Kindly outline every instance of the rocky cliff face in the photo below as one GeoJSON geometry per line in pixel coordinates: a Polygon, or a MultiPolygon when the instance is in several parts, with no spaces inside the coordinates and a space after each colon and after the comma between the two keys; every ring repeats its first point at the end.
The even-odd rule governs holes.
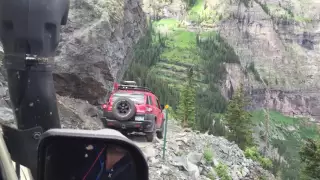
{"type": "Polygon", "coordinates": [[[101,123],[98,119],[99,115],[99,110],[92,105],[98,105],[104,103],[106,98],[112,87],[112,82],[121,79],[132,58],[134,45],[144,33],[146,26],[146,17],[140,6],[140,0],[123,0],[119,1],[109,0],[71,0],[69,16],[67,24],[62,31],[62,37],[55,60],[55,67],[54,78],[56,91],[58,95],[59,111],[63,127],[96,129],[101,128],[101,123]]]}
{"type": "Polygon", "coordinates": [[[265,107],[281,112],[286,115],[293,117],[298,116],[312,117],[317,120],[320,118],[320,108],[319,104],[320,96],[319,92],[315,91],[314,92],[310,91],[284,91],[273,89],[269,90],[265,89],[254,89],[251,93],[252,101],[250,105],[252,109],[259,109],[265,107]]]}
{"type": "Polygon", "coordinates": [[[110,0],[71,0],[71,6],[67,26],[63,28],[62,35],[62,39],[55,60],[55,71],[54,76],[56,92],[60,95],[85,100],[92,104],[104,103],[104,98],[110,90],[111,82],[121,79],[132,58],[132,52],[134,45],[143,34],[146,28],[146,18],[140,6],[139,0],[122,0],[118,1],[110,0]]]}
{"type": "Polygon", "coordinates": [[[318,30],[319,20],[318,16],[309,13],[320,11],[319,6],[316,2],[310,1],[306,3],[294,0],[288,1],[276,0],[278,1],[270,0],[265,1],[257,0],[252,0],[247,8],[243,3],[227,4],[225,17],[218,25],[218,28],[222,34],[234,48],[240,57],[243,67],[249,63],[254,62],[257,70],[262,78],[266,80],[271,87],[280,87],[289,90],[300,89],[305,88],[310,89],[319,87],[317,79],[319,79],[318,63],[316,59],[320,56],[319,51],[318,30]],[[319,9],[312,11],[315,8],[319,9]]]}
{"type": "MultiPolygon", "coordinates": [[[[307,2],[295,0],[272,0],[232,1],[226,1],[214,4],[209,0],[206,3],[214,9],[223,8],[225,13],[223,20],[216,24],[216,28],[234,49],[240,58],[243,69],[254,62],[256,73],[251,73],[245,78],[245,82],[248,86],[248,90],[254,91],[253,95],[254,107],[261,107],[266,106],[287,114],[292,113],[298,115],[311,115],[318,119],[316,103],[320,99],[318,94],[320,74],[318,60],[320,56],[319,45],[319,16],[315,13],[320,11],[319,3],[315,0],[311,0],[307,2]],[[273,89],[269,94],[259,89],[267,87],[273,89]],[[270,103],[266,105],[261,99],[265,99],[270,103]],[[279,94],[283,98],[276,98],[279,94]],[[249,2],[247,5],[240,2],[249,2]]],[[[234,80],[225,82],[225,87],[237,87],[238,81],[234,80]]],[[[230,91],[230,89],[226,88],[224,92],[230,91]]]]}

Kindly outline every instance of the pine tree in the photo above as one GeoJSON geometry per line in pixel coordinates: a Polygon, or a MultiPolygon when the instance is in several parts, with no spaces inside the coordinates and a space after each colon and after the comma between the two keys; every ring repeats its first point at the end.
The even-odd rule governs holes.
{"type": "Polygon", "coordinates": [[[188,125],[189,126],[194,127],[195,123],[195,96],[196,98],[195,84],[193,80],[193,68],[190,68],[188,71],[187,82],[184,84],[180,93],[180,97],[179,102],[178,109],[177,113],[179,118],[182,120],[182,124],[184,127],[188,125]]]}
{"type": "Polygon", "coordinates": [[[244,150],[245,148],[253,145],[253,141],[252,132],[253,123],[251,119],[251,114],[247,111],[245,109],[246,104],[247,106],[247,101],[246,101],[244,96],[243,85],[241,84],[239,89],[237,90],[233,96],[231,101],[228,103],[227,110],[225,116],[226,124],[229,128],[230,132],[227,133],[227,137],[230,141],[234,141],[238,144],[240,148],[244,150]]]}
{"type": "Polygon", "coordinates": [[[270,118],[269,109],[267,108],[268,109],[264,109],[265,119],[264,126],[265,124],[265,133],[264,138],[265,144],[264,151],[263,153],[265,157],[267,152],[267,151],[269,147],[269,130],[270,118]]]}
{"type": "Polygon", "coordinates": [[[299,151],[301,161],[304,165],[304,166],[301,171],[301,179],[309,180],[313,179],[314,180],[320,180],[320,140],[316,140],[308,139],[306,143],[302,148],[300,152],[299,151]]]}

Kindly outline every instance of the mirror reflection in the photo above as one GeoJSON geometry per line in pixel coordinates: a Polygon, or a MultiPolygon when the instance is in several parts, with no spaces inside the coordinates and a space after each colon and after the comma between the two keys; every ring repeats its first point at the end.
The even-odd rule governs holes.
{"type": "Polygon", "coordinates": [[[136,169],[135,164],[130,153],[120,145],[114,144],[108,144],[100,142],[85,142],[89,140],[82,139],[62,140],[58,141],[51,142],[46,148],[45,154],[46,158],[45,163],[45,180],[117,180],[136,180],[136,169]]]}

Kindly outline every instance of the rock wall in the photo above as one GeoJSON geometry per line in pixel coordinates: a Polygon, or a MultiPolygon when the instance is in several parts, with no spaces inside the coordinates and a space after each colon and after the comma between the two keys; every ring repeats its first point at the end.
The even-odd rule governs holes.
{"type": "Polygon", "coordinates": [[[224,81],[220,84],[221,90],[222,95],[227,99],[231,99],[233,94],[239,87],[241,82],[242,82],[246,79],[243,72],[243,68],[238,64],[227,64],[227,63],[225,64],[226,70],[226,77],[224,81]]]}
{"type": "MultiPolygon", "coordinates": [[[[320,23],[319,17],[302,11],[312,11],[310,9],[319,9],[320,8],[316,2],[306,3],[308,7],[301,7],[305,4],[298,2],[301,5],[291,9],[291,13],[295,16],[287,19],[279,18],[289,13],[285,9],[291,7],[280,0],[268,0],[264,1],[258,0],[253,0],[249,7],[246,7],[242,4],[225,2],[227,3],[223,20],[216,25],[221,34],[235,50],[239,56],[243,67],[254,61],[257,70],[261,77],[267,81],[269,85],[275,88],[285,88],[286,90],[315,89],[319,89],[319,82],[320,76],[318,68],[320,64],[317,60],[320,56],[319,49],[319,32],[318,27],[320,23]],[[278,15],[279,11],[284,11],[285,14],[278,15]]],[[[259,83],[252,83],[256,89],[264,86],[259,83]]],[[[292,4],[296,0],[291,0],[292,4]]]]}
{"type": "Polygon", "coordinates": [[[286,115],[291,116],[297,116],[301,115],[303,116],[312,117],[317,120],[320,120],[320,96],[319,92],[315,91],[286,91],[274,89],[269,90],[263,89],[253,89],[250,95],[252,99],[250,107],[252,109],[259,109],[265,107],[281,112],[286,115]]]}
{"type": "Polygon", "coordinates": [[[111,87],[111,82],[121,79],[132,58],[134,45],[144,33],[146,28],[146,18],[140,6],[139,0],[122,0],[118,1],[112,0],[71,0],[71,4],[67,26],[62,29],[62,39],[57,52],[57,56],[55,59],[55,71],[54,75],[55,85],[58,94],[62,96],[67,96],[79,99],[86,100],[91,104],[100,104],[105,102],[104,99],[111,87]]]}
{"type": "MultiPolygon", "coordinates": [[[[225,1],[212,6],[224,8],[223,20],[216,24],[216,28],[233,48],[240,58],[243,71],[251,63],[255,63],[255,68],[261,78],[266,83],[258,82],[250,71],[248,76],[244,78],[238,77],[239,73],[234,67],[229,71],[226,82],[223,84],[222,91],[226,97],[230,97],[228,94],[236,89],[240,81],[244,82],[248,91],[252,91],[252,108],[257,109],[263,107],[268,107],[279,111],[288,115],[305,115],[314,117],[319,120],[319,108],[317,104],[320,100],[320,86],[319,82],[320,76],[319,70],[320,64],[318,60],[320,58],[319,27],[320,22],[319,15],[315,13],[320,11],[320,5],[315,0],[311,0],[306,3],[296,0],[254,0],[249,3],[248,7],[238,1],[225,1]],[[268,94],[263,89],[267,86],[273,90],[268,94]]],[[[209,5],[211,1],[207,1],[209,5]]]]}

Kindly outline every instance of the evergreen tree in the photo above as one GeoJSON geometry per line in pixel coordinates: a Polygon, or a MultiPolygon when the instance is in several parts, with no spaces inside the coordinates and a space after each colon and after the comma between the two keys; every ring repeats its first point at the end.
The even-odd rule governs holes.
{"type": "Polygon", "coordinates": [[[301,161],[304,165],[304,166],[301,171],[301,179],[310,180],[320,180],[320,140],[316,140],[308,139],[306,143],[302,148],[299,154],[300,154],[301,161]]]}
{"type": "Polygon", "coordinates": [[[230,131],[230,132],[227,133],[227,137],[230,141],[234,141],[238,144],[240,148],[244,150],[245,148],[253,145],[253,141],[252,132],[253,123],[251,119],[251,115],[247,110],[246,112],[245,107],[247,103],[244,96],[243,86],[241,83],[240,87],[233,96],[231,101],[228,103],[227,110],[225,116],[226,125],[227,125],[230,131]]]}
{"type": "Polygon", "coordinates": [[[184,85],[180,93],[180,96],[178,108],[178,118],[182,120],[182,124],[184,127],[188,125],[189,126],[194,127],[195,123],[195,96],[196,98],[195,84],[193,78],[193,68],[190,68],[188,71],[187,81],[184,85]]]}

